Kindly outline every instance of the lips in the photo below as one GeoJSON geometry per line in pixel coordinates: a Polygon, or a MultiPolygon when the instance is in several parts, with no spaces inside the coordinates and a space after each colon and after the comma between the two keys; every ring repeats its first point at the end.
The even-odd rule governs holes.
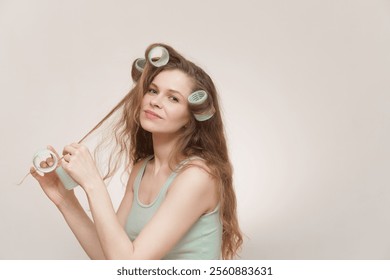
{"type": "Polygon", "coordinates": [[[156,113],[150,110],[146,110],[144,111],[147,115],[156,117],[162,119],[162,117],[156,113]]]}

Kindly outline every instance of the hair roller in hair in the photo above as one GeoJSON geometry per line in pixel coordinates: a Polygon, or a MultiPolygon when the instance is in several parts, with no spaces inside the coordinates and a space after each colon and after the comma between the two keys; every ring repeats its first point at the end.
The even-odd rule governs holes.
{"type": "Polygon", "coordinates": [[[195,108],[194,117],[195,117],[197,121],[205,121],[209,119],[213,116],[215,112],[215,108],[214,107],[211,103],[212,103],[208,96],[207,92],[203,90],[199,90],[194,92],[188,97],[188,101],[192,107],[206,107],[204,108],[199,108],[197,111],[195,108]],[[204,104],[207,100],[210,104],[204,104]]]}
{"type": "Polygon", "coordinates": [[[214,107],[206,113],[198,114],[194,114],[194,116],[196,119],[196,120],[201,122],[204,121],[209,120],[214,115],[215,111],[214,107]]]}
{"type": "Polygon", "coordinates": [[[33,157],[33,164],[36,170],[37,170],[43,173],[49,173],[55,170],[60,180],[63,184],[66,189],[70,190],[74,188],[79,185],[65,172],[65,171],[61,166],[57,167],[59,161],[56,155],[51,151],[47,149],[43,150],[41,150],[36,153],[33,157]],[[40,164],[42,161],[46,161],[50,157],[54,160],[53,165],[49,167],[41,167],[40,164]]]}
{"type": "Polygon", "coordinates": [[[145,58],[138,58],[135,63],[135,65],[136,69],[140,72],[142,72],[145,66],[146,62],[145,58]]]}
{"type": "Polygon", "coordinates": [[[151,49],[148,54],[148,59],[150,63],[156,67],[161,67],[166,65],[169,61],[169,54],[168,50],[164,47],[160,46],[156,46],[151,49]]]}
{"type": "Polygon", "coordinates": [[[206,92],[203,90],[199,90],[194,92],[188,97],[188,102],[194,105],[198,105],[202,104],[206,101],[208,96],[206,92]]]}

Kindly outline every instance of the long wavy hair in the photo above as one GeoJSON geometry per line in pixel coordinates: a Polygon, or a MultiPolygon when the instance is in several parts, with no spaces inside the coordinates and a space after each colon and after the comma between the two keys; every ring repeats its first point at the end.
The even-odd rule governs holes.
{"type": "Polygon", "coordinates": [[[145,51],[146,58],[153,47],[162,45],[169,53],[169,61],[165,66],[155,67],[150,63],[146,62],[143,71],[139,71],[136,66],[136,59],[133,63],[131,72],[134,85],[127,95],[114,107],[108,115],[91,130],[81,141],[103,124],[113,113],[119,113],[119,116],[110,130],[111,135],[102,142],[99,146],[109,143],[114,143],[114,149],[110,154],[104,179],[111,178],[123,163],[129,171],[133,165],[146,157],[154,154],[153,148],[152,135],[141,127],[139,119],[142,99],[152,81],[161,71],[177,69],[188,75],[193,80],[193,90],[205,90],[208,94],[208,102],[200,106],[188,105],[192,116],[188,124],[183,128],[178,143],[171,152],[170,166],[174,166],[184,157],[196,156],[202,158],[209,169],[209,173],[216,181],[218,185],[220,212],[220,218],[223,226],[221,255],[223,259],[232,259],[237,255],[243,241],[237,217],[237,205],[232,176],[233,172],[228,153],[223,123],[216,89],[211,77],[199,67],[190,61],[186,59],[171,47],[165,44],[152,44],[145,51]],[[205,121],[197,121],[193,115],[210,110],[215,110],[213,117],[205,121]]]}

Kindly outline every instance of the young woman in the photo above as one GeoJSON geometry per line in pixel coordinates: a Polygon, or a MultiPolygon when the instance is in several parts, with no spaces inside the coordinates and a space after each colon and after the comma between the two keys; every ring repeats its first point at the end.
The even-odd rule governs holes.
{"type": "MultiPolygon", "coordinates": [[[[123,99],[93,130],[97,128],[115,112],[121,113],[113,131],[113,139],[118,150],[109,159],[110,170],[102,179],[93,157],[85,145],[76,143],[66,146],[63,151],[64,156],[60,163],[62,167],[85,191],[92,215],[93,221],[86,214],[73,192],[65,189],[55,172],[41,175],[32,167],[30,172],[39,183],[46,194],[58,208],[88,256],[93,259],[228,259],[234,258],[242,244],[242,238],[237,220],[235,195],[232,180],[232,169],[228,154],[216,89],[210,77],[200,68],[186,59],[168,45],[153,44],[145,51],[145,58],[158,46],[166,51],[170,59],[162,65],[153,64],[157,59],[140,59],[133,62],[132,73],[134,87],[123,99]],[[112,176],[123,157],[130,173],[123,199],[116,213],[112,204],[103,179],[112,176]]],[[[53,160],[49,157],[40,167],[53,166],[53,160]]]]}

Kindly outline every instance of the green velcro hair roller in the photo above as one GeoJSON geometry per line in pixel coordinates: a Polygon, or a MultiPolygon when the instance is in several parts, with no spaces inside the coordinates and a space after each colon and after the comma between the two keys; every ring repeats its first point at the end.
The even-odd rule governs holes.
{"type": "Polygon", "coordinates": [[[78,186],[78,182],[77,184],[65,171],[62,167],[63,166],[59,166],[55,171],[66,189],[70,190],[78,186]]]}
{"type": "Polygon", "coordinates": [[[146,62],[147,61],[143,58],[138,58],[135,63],[135,65],[136,69],[140,72],[142,72],[145,66],[146,62]]]}
{"type": "MultiPolygon", "coordinates": [[[[200,90],[193,92],[188,98],[188,102],[193,105],[200,105],[204,103],[208,98],[208,95],[206,91],[202,90],[200,90]]],[[[214,115],[215,111],[214,105],[213,107],[211,104],[211,108],[205,112],[200,114],[194,114],[194,117],[199,121],[205,121],[209,119],[214,115]]]]}
{"type": "Polygon", "coordinates": [[[215,111],[213,110],[209,112],[204,114],[194,114],[194,116],[196,119],[196,120],[201,122],[204,121],[208,120],[212,117],[213,117],[215,111]]]}
{"type": "Polygon", "coordinates": [[[199,90],[194,92],[188,97],[188,101],[190,104],[197,105],[203,104],[207,99],[208,95],[207,95],[206,91],[202,90],[199,90]]]}
{"type": "Polygon", "coordinates": [[[161,67],[166,65],[169,61],[169,54],[168,50],[164,47],[160,46],[156,46],[151,49],[148,54],[148,59],[150,63],[156,67],[161,67]]]}
{"type": "Polygon", "coordinates": [[[70,190],[74,188],[79,185],[65,172],[65,171],[60,165],[57,169],[58,161],[59,161],[56,155],[51,151],[47,149],[45,149],[37,152],[33,157],[33,164],[36,170],[37,170],[43,173],[49,173],[55,170],[56,173],[66,189],[70,190]],[[54,162],[52,166],[48,167],[41,167],[40,164],[42,161],[46,161],[46,159],[51,157],[54,161],[54,162]]]}

